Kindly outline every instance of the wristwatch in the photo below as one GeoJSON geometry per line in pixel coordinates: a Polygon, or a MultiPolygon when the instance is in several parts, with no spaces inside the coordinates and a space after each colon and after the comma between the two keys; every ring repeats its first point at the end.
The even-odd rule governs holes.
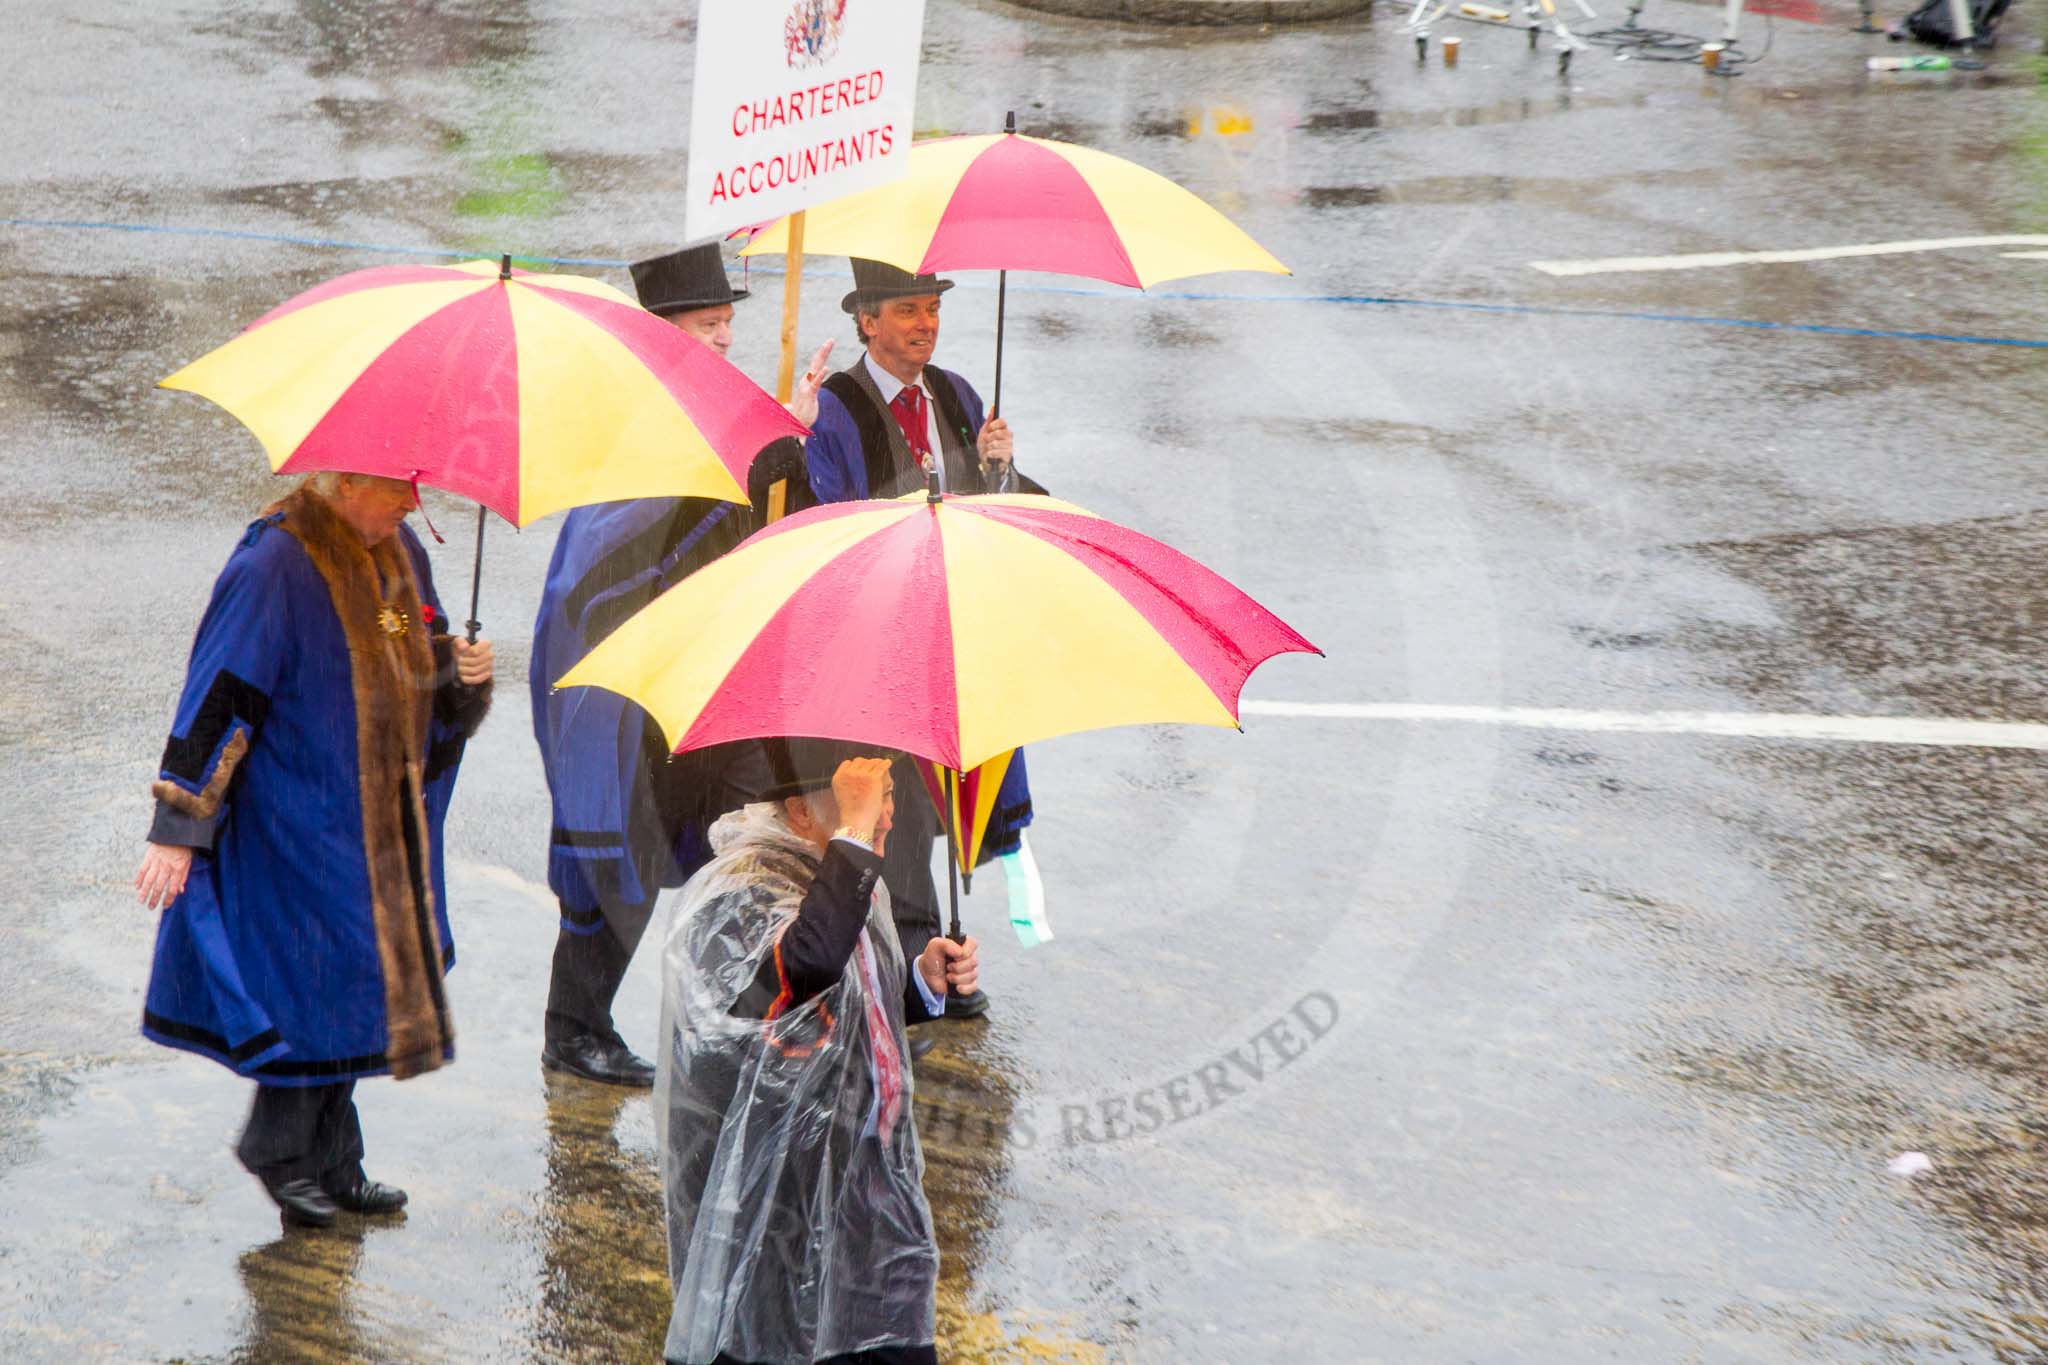
{"type": "Polygon", "coordinates": [[[846,839],[871,849],[873,845],[873,831],[869,829],[862,829],[847,825],[842,825],[833,832],[832,839],[846,839]]]}

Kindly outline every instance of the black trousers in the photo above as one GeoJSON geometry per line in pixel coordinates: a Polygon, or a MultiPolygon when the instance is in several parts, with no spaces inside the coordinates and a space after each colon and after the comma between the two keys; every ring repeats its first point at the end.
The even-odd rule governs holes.
{"type": "MultiPolygon", "coordinates": [[[[558,931],[545,1020],[545,1037],[554,1042],[584,1033],[617,1038],[611,1007],[656,906],[651,894],[645,904],[623,905],[604,900],[595,925],[587,932],[558,931]]],[[[686,825],[695,824],[707,831],[717,818],[754,800],[773,783],[773,775],[757,741],[743,741],[714,746],[669,760],[662,748],[658,728],[648,726],[649,798],[661,815],[654,823],[661,848],[673,849],[686,825]]],[[[640,881],[651,890],[656,883],[679,884],[688,868],[662,868],[660,864],[640,871],[640,881]]],[[[589,923],[591,916],[562,905],[563,921],[589,923]]]]}
{"type": "Polygon", "coordinates": [[[893,919],[905,949],[913,953],[942,932],[940,895],[931,870],[934,845],[943,842],[943,828],[913,759],[904,756],[891,765],[896,795],[892,828],[885,845],[882,879],[890,894],[893,919]]]}
{"type": "Polygon", "coordinates": [[[295,1179],[310,1179],[331,1190],[351,1186],[364,1179],[361,1164],[364,1148],[358,1114],[352,1098],[354,1081],[303,1087],[259,1085],[236,1150],[241,1163],[270,1187],[295,1179]]]}
{"type": "Polygon", "coordinates": [[[638,906],[606,909],[602,920],[591,933],[577,933],[561,928],[554,953],[544,1027],[547,1040],[560,1041],[586,1032],[602,1037],[616,1037],[611,1009],[630,962],[652,916],[653,902],[638,906]]]}
{"type": "MultiPolygon", "coordinates": [[[[868,1351],[836,1355],[822,1360],[816,1365],[938,1365],[935,1343],[917,1346],[890,1346],[868,1351]]],[[[721,1352],[711,1365],[748,1365],[743,1360],[721,1352]]]]}

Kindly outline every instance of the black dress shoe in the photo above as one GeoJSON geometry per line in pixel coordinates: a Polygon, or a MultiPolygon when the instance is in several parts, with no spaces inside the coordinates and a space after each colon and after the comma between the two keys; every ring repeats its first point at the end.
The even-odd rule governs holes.
{"type": "Polygon", "coordinates": [[[652,1088],[655,1073],[653,1066],[637,1056],[619,1039],[584,1033],[567,1038],[546,1041],[541,1058],[544,1068],[567,1073],[603,1083],[638,1088],[652,1088]]]}
{"type": "Polygon", "coordinates": [[[303,1178],[266,1185],[266,1190],[279,1208],[284,1226],[331,1227],[337,1219],[337,1205],[315,1181],[303,1178]]]}
{"type": "Polygon", "coordinates": [[[372,1216],[394,1213],[406,1206],[409,1198],[404,1190],[366,1178],[350,1187],[328,1189],[326,1193],[338,1208],[356,1214],[372,1216]]]}
{"type": "Polygon", "coordinates": [[[989,1008],[989,1000],[986,994],[977,989],[966,995],[949,995],[945,1004],[944,1015],[948,1017],[969,1019],[981,1017],[986,1014],[989,1008]]]}

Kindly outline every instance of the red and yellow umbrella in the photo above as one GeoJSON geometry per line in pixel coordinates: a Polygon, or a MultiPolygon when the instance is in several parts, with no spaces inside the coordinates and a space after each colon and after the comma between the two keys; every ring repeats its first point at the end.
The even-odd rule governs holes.
{"type": "MultiPolygon", "coordinates": [[[[1181,186],[1133,162],[1079,145],[1009,133],[929,139],[913,146],[903,178],[806,210],[803,250],[877,259],[916,273],[969,269],[1028,270],[1077,275],[1141,289],[1192,275],[1235,270],[1288,274],[1287,268],[1222,214],[1181,186]]],[[[787,250],[788,219],[764,230],[741,254],[750,256],[787,250]]]]}
{"type": "Polygon", "coordinates": [[[627,621],[555,684],[600,686],[629,697],[651,713],[678,752],[732,740],[788,735],[834,738],[907,751],[958,773],[1025,743],[1074,732],[1135,723],[1177,722],[1236,727],[1239,692],[1252,669],[1281,652],[1319,652],[1302,637],[1223,578],[1164,544],[1064,502],[1041,496],[913,497],[827,504],[777,523],[678,584],[627,621]]]}
{"type": "MultiPolygon", "coordinates": [[[[1176,183],[1128,160],[1079,145],[1017,134],[1014,113],[1002,134],[931,139],[914,144],[903,178],[804,211],[802,232],[792,234],[790,218],[765,226],[741,254],[749,256],[788,251],[794,235],[804,251],[882,260],[914,273],[982,269],[1000,271],[991,417],[1001,414],[1007,272],[1029,270],[1082,276],[1140,289],[1191,275],[1240,270],[1287,274],[1286,267],[1221,213],[1176,183]]],[[[977,784],[970,772],[955,791],[977,784]]],[[[1001,780],[978,780],[992,792],[1001,780]]]]}
{"type": "MultiPolygon", "coordinates": [[[[1012,113],[1002,134],[934,138],[913,145],[904,177],[803,211],[803,229],[794,235],[802,251],[876,259],[915,273],[976,269],[1000,271],[991,418],[1002,412],[1003,333],[1009,270],[1029,270],[1082,276],[1137,288],[1198,274],[1240,270],[1287,274],[1287,268],[1221,213],[1181,186],[1136,163],[1080,145],[1017,134],[1012,113]]],[[[747,256],[787,251],[792,241],[791,218],[767,227],[741,252],[747,256]]]]}
{"type": "MultiPolygon", "coordinates": [[[[789,735],[833,738],[907,751],[942,768],[940,802],[955,860],[978,814],[965,806],[961,776],[1027,743],[1072,732],[1134,723],[1179,722],[1235,727],[1242,684],[1258,665],[1279,653],[1320,651],[1240,590],[1178,551],[1067,503],[1042,496],[941,497],[932,495],[822,505],[772,525],[664,593],[606,638],[555,685],[602,687],[629,697],[654,717],[677,752],[728,741],[789,735]]],[[[994,798],[1002,774],[977,773],[974,792],[994,798]]],[[[956,882],[951,876],[953,937],[960,937],[956,882]]]]}
{"type": "Polygon", "coordinates": [[[447,266],[387,266],[352,272],[299,295],[255,321],[242,334],[160,382],[209,398],[239,418],[262,442],[275,472],[341,471],[408,479],[469,497],[521,527],[558,510],[588,503],[651,496],[702,496],[744,502],[747,465],[765,444],[806,432],[781,406],[722,358],[603,283],[588,278],[513,270],[508,259],[447,266]]]}

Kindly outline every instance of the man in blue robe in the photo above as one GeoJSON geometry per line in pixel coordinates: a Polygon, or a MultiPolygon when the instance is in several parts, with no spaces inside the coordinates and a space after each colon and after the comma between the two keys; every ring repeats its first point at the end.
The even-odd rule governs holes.
{"type": "MultiPolygon", "coordinates": [[[[851,259],[856,288],[842,298],[842,309],[854,318],[864,352],[860,359],[824,381],[805,457],[811,491],[819,502],[895,497],[927,487],[927,478],[937,474],[942,492],[973,494],[1014,492],[1044,494],[1045,488],[1013,469],[1011,432],[1002,417],[985,418],[981,397],[962,376],[930,363],[938,340],[941,296],[954,282],[860,258],[851,259]]],[[[939,933],[941,916],[929,859],[942,827],[930,803],[912,798],[899,808],[897,830],[884,872],[899,935],[906,945],[918,945],[939,933]]],[[[1020,750],[1009,765],[982,848],[983,861],[1014,850],[1033,813],[1024,756],[1020,750]]],[[[923,790],[913,759],[899,759],[894,780],[899,791],[923,790]]],[[[970,1018],[987,1011],[986,997],[979,992],[949,1005],[949,1014],[970,1018]]]]}
{"type": "MultiPolygon", "coordinates": [[[[755,507],[701,498],[651,498],[572,509],[559,532],[536,622],[529,675],[535,731],[553,803],[548,880],[562,908],[544,1023],[543,1067],[610,1084],[651,1087],[654,1069],[627,1046],[614,1027],[611,1006],[662,888],[679,885],[710,856],[705,832],[718,816],[750,799],[759,774],[752,746],[726,746],[671,758],[659,729],[638,705],[598,687],[555,692],[551,685],[624,621],[682,577],[732,549],[758,526],[770,481],[802,472],[802,449],[792,440],[773,444],[756,459],[748,480],[755,507]]],[[[733,303],[747,295],[730,287],[716,242],[636,263],[631,270],[641,305],[723,356],[732,344],[733,303]]],[[[799,421],[810,422],[829,342],[815,356],[789,407],[799,421]]]]}
{"type": "Polygon", "coordinates": [[[204,1055],[257,1082],[256,1098],[237,1151],[292,1224],[331,1225],[339,1209],[377,1215],[403,1206],[405,1192],[366,1178],[352,1087],[363,1076],[416,1076],[453,1058],[453,1031],[442,977],[454,954],[446,916],[441,831],[461,755],[490,702],[491,648],[449,637],[422,545],[402,523],[416,496],[401,480],[317,474],[252,523],[220,574],[194,642],[182,695],[153,793],[158,804],[136,890],[146,907],[163,907],[142,1026],[152,1041],[204,1055]]]}

